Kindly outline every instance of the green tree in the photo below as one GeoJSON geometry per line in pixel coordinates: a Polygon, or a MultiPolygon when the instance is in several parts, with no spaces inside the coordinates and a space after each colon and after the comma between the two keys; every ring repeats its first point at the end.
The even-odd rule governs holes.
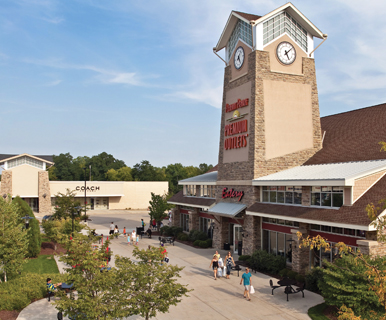
{"type": "Polygon", "coordinates": [[[79,201],[75,199],[75,192],[68,189],[66,189],[66,193],[64,194],[59,192],[55,197],[55,204],[53,217],[56,219],[65,219],[72,218],[72,214],[78,212],[78,211],[77,207],[81,206],[79,201]]]}
{"type": "Polygon", "coordinates": [[[213,168],[213,165],[209,164],[211,165],[209,165],[205,163],[201,163],[199,166],[200,174],[202,174],[206,173],[213,168]]]}
{"type": "Polygon", "coordinates": [[[22,219],[20,219],[20,210],[19,206],[8,198],[4,199],[0,196],[0,259],[1,271],[5,282],[8,278],[17,275],[22,270],[22,266],[25,262],[25,258],[28,248],[28,236],[24,227],[25,225],[22,219]]]}
{"type": "Polygon", "coordinates": [[[155,219],[157,222],[157,229],[159,232],[160,224],[163,219],[167,217],[168,215],[166,211],[170,210],[171,206],[171,205],[167,203],[167,195],[162,195],[164,196],[153,194],[155,193],[151,192],[151,199],[149,202],[150,206],[149,207],[149,212],[150,218],[151,220],[155,219]]]}
{"type": "Polygon", "coordinates": [[[71,153],[66,153],[64,154],[59,154],[58,156],[54,155],[53,158],[54,165],[49,171],[50,178],[55,176],[57,180],[62,181],[73,181],[74,179],[73,167],[72,165],[73,157],[69,154],[71,153]]]}
{"type": "Polygon", "coordinates": [[[149,161],[145,160],[144,160],[140,163],[135,164],[131,171],[131,174],[134,180],[139,181],[163,181],[167,180],[166,177],[164,170],[162,168],[158,168],[151,165],[149,161]]]}
{"type": "MultiPolygon", "coordinates": [[[[116,170],[126,166],[124,161],[116,159],[113,155],[103,152],[95,156],[92,156],[90,160],[86,164],[86,174],[87,176],[89,164],[91,166],[91,170],[92,180],[97,181],[106,181],[106,174],[110,168],[116,170]]],[[[88,177],[85,178],[88,179],[88,177]]]]}
{"type": "Polygon", "coordinates": [[[19,218],[27,216],[34,218],[29,220],[29,227],[27,231],[28,241],[28,250],[27,257],[34,257],[38,256],[41,250],[41,237],[39,223],[34,214],[32,210],[28,204],[18,196],[14,198],[12,202],[19,206],[19,218]]]}
{"type": "Polygon", "coordinates": [[[152,248],[145,250],[134,249],[133,254],[139,261],[135,263],[129,258],[117,256],[115,262],[116,267],[112,267],[110,271],[100,271],[107,257],[106,250],[108,246],[108,241],[98,249],[91,249],[92,243],[97,239],[77,235],[72,241],[66,241],[68,255],[61,257],[62,262],[75,267],[66,269],[65,281],[73,283],[78,293],[77,297],[72,294],[68,296],[64,293],[59,293],[61,299],[55,301],[56,308],[64,314],[77,319],[116,319],[138,314],[148,319],[155,316],[157,312],[167,312],[170,305],[175,305],[180,302],[180,298],[188,292],[187,287],[176,282],[182,268],[166,264],[161,264],[163,257],[160,248],[152,248]]]}
{"type": "Polygon", "coordinates": [[[187,178],[187,174],[182,164],[180,163],[174,163],[176,164],[171,164],[166,167],[165,170],[166,177],[169,183],[169,193],[174,194],[182,190],[182,186],[178,185],[178,181],[187,178]]]}
{"type": "Polygon", "coordinates": [[[132,181],[133,179],[131,175],[131,168],[125,166],[117,170],[113,169],[109,169],[106,174],[106,179],[109,181],[132,181]]]}

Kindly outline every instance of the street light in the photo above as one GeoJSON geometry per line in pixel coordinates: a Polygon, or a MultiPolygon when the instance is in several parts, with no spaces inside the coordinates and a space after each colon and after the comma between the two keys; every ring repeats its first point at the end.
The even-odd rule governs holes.
{"type": "Polygon", "coordinates": [[[80,215],[80,214],[82,207],[80,206],[78,206],[74,208],[78,211],[74,212],[72,212],[72,239],[74,236],[74,222],[75,214],[80,215]]]}
{"type": "Polygon", "coordinates": [[[83,166],[84,172],[84,184],[85,182],[84,189],[84,198],[85,210],[84,208],[85,212],[85,221],[86,219],[87,204],[86,195],[86,169],[88,168],[84,167],[83,166]]]}
{"type": "Polygon", "coordinates": [[[24,219],[25,219],[25,228],[28,229],[29,227],[29,220],[34,219],[36,218],[32,217],[31,218],[28,214],[24,217],[21,218],[24,219]]]}

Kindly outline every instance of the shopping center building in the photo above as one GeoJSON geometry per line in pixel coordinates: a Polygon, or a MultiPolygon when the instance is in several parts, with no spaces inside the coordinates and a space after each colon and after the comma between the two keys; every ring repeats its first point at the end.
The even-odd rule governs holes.
{"type": "Polygon", "coordinates": [[[26,201],[35,212],[46,214],[51,213],[55,202],[55,196],[60,193],[66,194],[67,190],[73,191],[78,199],[81,205],[87,204],[89,209],[93,210],[116,209],[147,209],[151,198],[151,192],[162,195],[168,192],[168,181],[49,181],[49,177],[47,169],[54,164],[52,156],[32,155],[27,154],[13,155],[0,154],[0,165],[3,170],[1,176],[0,192],[1,196],[5,198],[10,194],[12,197],[19,196],[26,201]]]}
{"type": "Polygon", "coordinates": [[[366,206],[371,203],[378,205],[379,200],[386,196],[386,152],[380,152],[380,141],[385,140],[386,130],[383,121],[386,117],[386,104],[366,108],[320,118],[314,55],[315,50],[314,39],[319,38],[321,43],[328,38],[290,2],[263,16],[232,11],[214,51],[225,50],[225,67],[218,164],[210,173],[179,181],[184,190],[170,198],[170,203],[177,205],[173,211],[173,225],[181,226],[186,232],[194,229],[206,232],[213,238],[213,247],[220,249],[232,249],[235,253],[250,254],[257,249],[263,249],[273,254],[285,256],[288,264],[297,272],[303,272],[311,266],[320,265],[323,258],[333,260],[337,253],[335,249],[328,251],[299,248],[298,230],[305,236],[321,235],[331,243],[343,242],[366,253],[382,255],[386,253],[385,247],[377,241],[377,234],[367,215],[366,206]]]}

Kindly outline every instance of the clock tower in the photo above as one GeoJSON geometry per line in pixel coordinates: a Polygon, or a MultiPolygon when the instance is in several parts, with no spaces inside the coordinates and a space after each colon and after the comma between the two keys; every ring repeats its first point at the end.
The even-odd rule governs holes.
{"type": "MultiPolygon", "coordinates": [[[[314,37],[326,40],[327,36],[314,26],[291,2],[263,16],[255,15],[232,11],[216,47],[212,49],[216,52],[225,49],[225,68],[217,184],[220,191],[223,186],[251,186],[251,180],[302,164],[322,147],[322,134],[320,125],[318,95],[314,59],[314,37]]],[[[244,199],[247,205],[256,201],[252,194],[244,199]]]]}

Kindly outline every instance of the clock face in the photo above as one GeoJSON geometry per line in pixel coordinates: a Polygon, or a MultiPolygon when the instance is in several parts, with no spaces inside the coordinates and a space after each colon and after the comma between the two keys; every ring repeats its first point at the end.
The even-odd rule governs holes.
{"type": "Polygon", "coordinates": [[[236,69],[240,69],[242,67],[244,60],[245,57],[244,50],[241,46],[239,47],[238,47],[235,53],[234,58],[234,64],[236,68],[236,69]]]}
{"type": "Polygon", "coordinates": [[[282,42],[278,45],[277,50],[277,56],[280,62],[284,64],[289,65],[293,63],[295,61],[296,57],[296,52],[294,47],[291,43],[287,42],[282,42]]]}

